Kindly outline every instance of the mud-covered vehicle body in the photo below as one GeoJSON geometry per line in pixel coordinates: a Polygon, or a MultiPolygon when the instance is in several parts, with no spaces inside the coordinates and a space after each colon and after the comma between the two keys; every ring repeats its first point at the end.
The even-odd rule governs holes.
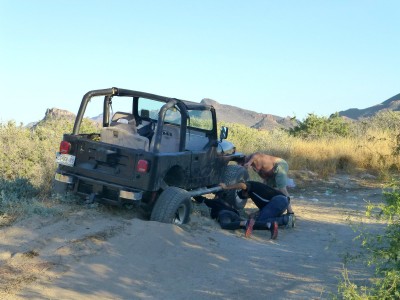
{"type": "MultiPolygon", "coordinates": [[[[228,131],[226,127],[222,127],[218,138],[216,111],[213,106],[184,100],[175,99],[142,92],[117,88],[90,91],[84,95],[71,134],[64,134],[56,160],[58,164],[54,184],[54,191],[60,193],[69,192],[80,196],[89,201],[97,201],[118,205],[132,205],[137,204],[150,214],[150,219],[162,222],[186,223],[189,219],[193,198],[212,193],[222,193],[218,186],[219,182],[232,183],[247,178],[248,174],[244,168],[233,162],[243,160],[243,155],[235,152],[235,147],[226,140],[228,131]],[[99,108],[101,119],[98,132],[81,133],[82,122],[87,113],[92,114],[96,112],[88,108],[89,103],[99,108]]],[[[224,199],[237,208],[243,207],[245,200],[239,199],[234,191],[225,191],[224,199]]]]}

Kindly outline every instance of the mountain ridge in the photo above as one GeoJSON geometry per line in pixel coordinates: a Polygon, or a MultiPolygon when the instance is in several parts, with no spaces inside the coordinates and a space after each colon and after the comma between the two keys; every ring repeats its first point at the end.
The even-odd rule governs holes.
{"type": "Polygon", "coordinates": [[[251,128],[262,130],[270,130],[274,129],[279,128],[287,129],[296,126],[298,122],[289,117],[282,117],[270,114],[265,114],[245,109],[235,106],[225,104],[221,104],[213,99],[207,98],[201,99],[201,103],[211,105],[216,109],[218,121],[243,124],[251,128]]]}
{"type": "Polygon", "coordinates": [[[379,104],[369,107],[363,109],[353,108],[352,108],[342,111],[339,112],[339,116],[345,117],[356,120],[360,120],[359,119],[371,117],[379,113],[377,112],[390,110],[391,111],[400,111],[400,93],[386,100],[379,104]]]}
{"type": "MultiPolygon", "coordinates": [[[[218,122],[225,122],[241,124],[253,128],[260,130],[271,130],[279,128],[286,129],[292,128],[299,124],[299,121],[288,116],[286,117],[282,117],[270,114],[260,113],[227,104],[222,104],[210,98],[203,98],[200,103],[211,105],[216,109],[217,117],[218,122]]],[[[352,108],[338,112],[339,116],[354,120],[358,120],[374,116],[381,111],[400,111],[400,93],[380,103],[364,109],[352,108]]],[[[46,109],[44,120],[50,118],[65,117],[72,118],[76,116],[75,114],[63,109],[56,108],[46,109]]],[[[90,118],[95,121],[101,122],[101,115],[90,118]]]]}

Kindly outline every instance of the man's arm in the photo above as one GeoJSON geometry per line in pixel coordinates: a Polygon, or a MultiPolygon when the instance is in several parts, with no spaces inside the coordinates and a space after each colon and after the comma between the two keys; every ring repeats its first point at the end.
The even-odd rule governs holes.
{"type": "Polygon", "coordinates": [[[220,183],[219,186],[224,190],[230,190],[234,189],[239,190],[237,189],[245,190],[247,189],[247,185],[245,183],[241,182],[231,185],[228,186],[224,183],[220,183]]]}
{"type": "Polygon", "coordinates": [[[282,187],[284,188],[277,188],[277,190],[278,190],[284,194],[285,196],[289,196],[289,194],[286,187],[282,187]]]}
{"type": "MultiPolygon", "coordinates": [[[[284,194],[286,195],[284,196],[290,197],[286,187],[282,188],[278,189],[278,188],[276,189],[280,191],[284,194]]],[[[293,209],[291,205],[290,200],[288,205],[287,212],[290,213],[294,213],[293,209]]]]}
{"type": "Polygon", "coordinates": [[[246,166],[246,168],[252,165],[252,164],[254,160],[254,154],[252,154],[249,159],[244,165],[245,168],[246,166]]]}

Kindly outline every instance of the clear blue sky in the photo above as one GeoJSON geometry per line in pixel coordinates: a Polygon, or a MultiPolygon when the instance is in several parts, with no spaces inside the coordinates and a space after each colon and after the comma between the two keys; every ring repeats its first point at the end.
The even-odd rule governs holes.
{"type": "Polygon", "coordinates": [[[195,101],[205,98],[259,112],[283,116],[295,116],[302,120],[310,112],[322,116],[350,108],[363,108],[378,104],[399,93],[400,49],[400,1],[349,1],[345,0],[319,1],[270,1],[208,0],[122,1],[60,0],[44,1],[0,0],[0,82],[1,94],[0,122],[12,120],[26,124],[43,118],[47,108],[57,107],[76,113],[83,95],[89,90],[107,88],[114,86],[195,101]]]}

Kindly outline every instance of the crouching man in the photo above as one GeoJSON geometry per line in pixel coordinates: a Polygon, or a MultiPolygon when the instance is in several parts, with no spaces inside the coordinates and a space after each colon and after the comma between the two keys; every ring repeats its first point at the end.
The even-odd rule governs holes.
{"type": "Polygon", "coordinates": [[[288,208],[291,199],[278,190],[274,189],[263,183],[255,181],[246,181],[227,186],[224,183],[220,183],[220,187],[224,190],[229,190],[233,189],[238,190],[238,195],[242,198],[251,198],[259,210],[247,220],[240,220],[231,213],[225,212],[221,210],[218,217],[219,222],[222,228],[227,229],[234,229],[245,228],[246,230],[245,236],[248,237],[252,234],[253,229],[258,230],[271,230],[271,239],[276,239],[278,235],[278,225],[282,225],[286,223],[286,227],[294,227],[294,214],[282,216],[288,208]]]}

